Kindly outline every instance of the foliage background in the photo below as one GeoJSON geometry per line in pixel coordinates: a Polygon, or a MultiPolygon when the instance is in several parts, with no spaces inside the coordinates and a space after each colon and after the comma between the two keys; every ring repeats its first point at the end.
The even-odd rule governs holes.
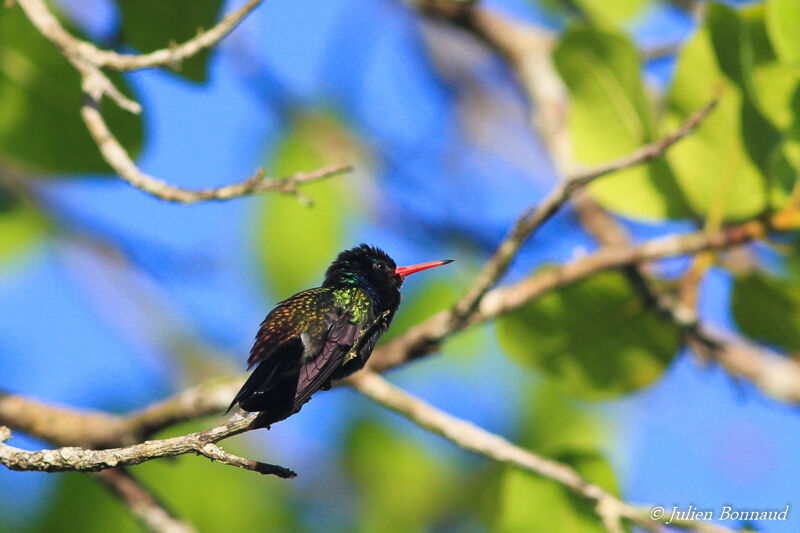
{"type": "MultiPolygon", "coordinates": [[[[256,327],[273,302],[317,282],[336,251],[363,241],[381,245],[401,264],[452,257],[451,270],[409,280],[392,335],[451,303],[521,210],[544,195],[557,179],[540,140],[528,131],[525,104],[505,66],[478,45],[450,30],[419,25],[419,17],[399,2],[351,0],[266,2],[206,60],[189,62],[179,74],[152,70],[124,76],[145,110],[143,122],[109,110],[112,125],[129,147],[141,146],[138,161],[145,171],[185,186],[202,187],[237,181],[263,163],[277,176],[341,160],[355,163],[358,172],[309,187],[314,209],[275,195],[188,207],[161,203],[108,176],[78,117],[78,79],[15,9],[0,9],[0,168],[24,173],[36,187],[36,205],[0,190],[0,388],[56,403],[125,412],[205,379],[241,371],[256,327]]],[[[632,292],[614,273],[547,297],[520,313],[452,339],[440,355],[395,371],[391,378],[439,407],[572,465],[588,477],[633,501],[687,508],[781,509],[792,502],[799,476],[800,423],[795,408],[778,403],[680,349],[676,331],[633,303],[632,292]]],[[[724,101],[703,129],[677,147],[665,161],[599,183],[596,198],[622,216],[637,240],[694,227],[699,215],[705,225],[745,218],[784,201],[796,173],[799,50],[792,38],[791,2],[731,8],[711,7],[703,29],[672,4],[643,0],[497,1],[485,4],[549,29],[567,29],[553,57],[574,98],[570,126],[576,152],[585,163],[600,163],[658,137],[724,85],[724,101]],[[677,53],[646,61],[640,77],[637,50],[685,44],[677,53]],[[667,95],[656,114],[652,94],[667,95]],[[578,26],[581,15],[595,26],[578,26]]],[[[552,483],[498,467],[441,442],[345,389],[320,394],[296,416],[272,428],[240,439],[230,449],[293,467],[301,476],[293,482],[268,479],[189,457],[148,463],[133,470],[202,531],[599,531],[592,512],[552,483]]],[[[779,247],[758,247],[753,254],[765,267],[742,274],[714,266],[702,280],[700,315],[793,352],[800,301],[794,240],[779,247]]],[[[85,476],[2,472],[0,479],[0,532],[138,530],[123,507],[85,476]]],[[[184,2],[77,0],[58,4],[74,26],[105,46],[147,50],[189,37],[227,8],[218,0],[184,2]]],[[[525,247],[512,268],[511,280],[595,246],[567,209],[525,247]]],[[[793,509],[786,523],[759,523],[765,531],[795,531],[800,523],[793,509]]],[[[661,265],[663,273],[679,273],[689,262],[674,260],[661,265]]],[[[15,445],[40,448],[40,444],[16,433],[15,445]]]]}

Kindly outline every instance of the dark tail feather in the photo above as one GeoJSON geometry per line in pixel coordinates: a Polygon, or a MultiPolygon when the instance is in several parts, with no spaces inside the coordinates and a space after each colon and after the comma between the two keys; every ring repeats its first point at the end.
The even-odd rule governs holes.
{"type": "Polygon", "coordinates": [[[238,403],[246,410],[259,410],[257,409],[249,409],[243,404],[254,395],[258,396],[262,395],[269,390],[273,384],[274,379],[277,369],[275,365],[268,365],[263,362],[258,365],[238,392],[232,401],[225,413],[226,414],[238,403]]]}
{"type": "Polygon", "coordinates": [[[299,409],[295,409],[293,404],[297,383],[299,370],[284,375],[278,383],[268,391],[256,394],[240,402],[241,407],[248,411],[260,411],[252,427],[267,427],[294,414],[299,409]]]}

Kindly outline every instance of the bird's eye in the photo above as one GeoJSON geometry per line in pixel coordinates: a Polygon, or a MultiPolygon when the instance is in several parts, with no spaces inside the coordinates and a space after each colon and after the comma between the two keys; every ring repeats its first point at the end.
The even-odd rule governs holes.
{"type": "Polygon", "coordinates": [[[386,270],[387,265],[386,264],[385,262],[381,261],[375,261],[373,265],[375,269],[380,270],[386,270]]]}

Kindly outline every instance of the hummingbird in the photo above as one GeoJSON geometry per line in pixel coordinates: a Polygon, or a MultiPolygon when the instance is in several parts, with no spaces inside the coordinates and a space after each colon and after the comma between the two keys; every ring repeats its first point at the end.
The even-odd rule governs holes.
{"type": "Polygon", "coordinates": [[[347,377],[365,365],[378,339],[388,328],[401,300],[400,289],[407,275],[453,262],[444,260],[398,267],[389,255],[376,247],[362,244],[354,248],[341,252],[328,268],[321,286],[302,291],[277,304],[261,324],[248,359],[248,370],[255,366],[254,370],[232,401],[228,411],[237,404],[245,411],[259,412],[253,427],[267,427],[298,412],[318,389],[329,390],[332,381],[347,377]]]}

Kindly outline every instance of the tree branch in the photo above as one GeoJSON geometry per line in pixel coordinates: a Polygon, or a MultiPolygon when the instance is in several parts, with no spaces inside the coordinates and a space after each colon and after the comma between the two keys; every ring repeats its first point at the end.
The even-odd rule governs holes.
{"type": "MultiPolygon", "coordinates": [[[[267,192],[276,192],[286,194],[299,195],[299,186],[351,171],[351,165],[335,165],[323,167],[314,171],[297,173],[283,179],[267,179],[263,169],[242,182],[217,188],[198,190],[190,190],[175,186],[142,172],[129,156],[127,152],[110,130],[100,111],[100,93],[88,91],[81,110],[81,115],[90,133],[104,158],[120,177],[135,187],[162,200],[186,204],[215,200],[221,201],[256,193],[267,192]]],[[[304,195],[305,203],[311,202],[304,195]]]]}
{"type": "Polygon", "coordinates": [[[100,471],[95,477],[110,490],[128,507],[130,511],[143,527],[155,533],[196,533],[194,527],[178,519],[146,488],[125,469],[119,468],[100,471]]]}
{"type": "Polygon", "coordinates": [[[122,71],[136,70],[161,66],[173,67],[203,50],[214,46],[229,33],[252,11],[260,4],[263,0],[250,0],[238,9],[226,15],[213,27],[200,33],[191,39],[179,45],[171,46],[145,54],[121,54],[111,51],[99,49],[89,42],[77,38],[67,31],[50,11],[43,0],[17,0],[27,17],[42,34],[58,46],[65,55],[78,58],[100,68],[106,67],[122,71]]]}
{"type": "MultiPolygon", "coordinates": [[[[467,323],[455,325],[449,321],[449,311],[438,313],[394,339],[376,348],[366,367],[379,373],[435,351],[448,337],[469,326],[490,320],[501,314],[515,310],[548,292],[574,283],[605,270],[712,249],[721,249],[745,243],[764,234],[768,229],[764,222],[755,221],[725,228],[712,235],[700,232],[677,235],[647,241],[635,247],[623,246],[607,247],[563,265],[546,268],[519,282],[488,291],[467,323]]],[[[242,384],[244,378],[236,377],[190,388],[172,397],[124,417],[95,412],[84,412],[54,407],[15,395],[0,394],[0,423],[39,437],[55,444],[95,447],[119,446],[135,443],[173,424],[220,412],[226,408],[231,398],[242,384]]],[[[766,359],[760,357],[761,351],[739,349],[726,356],[729,370],[752,380],[778,399],[800,403],[800,380],[778,382],[781,376],[800,375],[800,364],[776,355],[766,359]]]]}
{"type": "Polygon", "coordinates": [[[654,160],[662,156],[670,147],[693,131],[710,113],[716,107],[718,99],[714,99],[689,117],[677,130],[654,142],[640,148],[627,155],[602,165],[569,175],[548,195],[542,203],[523,212],[517,220],[509,234],[486,263],[466,293],[453,308],[453,315],[458,320],[465,320],[477,306],[481,298],[507,270],[515,256],[527,238],[556,214],[561,207],[578,191],[593,181],[616,171],[654,160]]]}
{"type": "Polygon", "coordinates": [[[251,430],[252,418],[235,417],[227,423],[208,430],[187,435],[165,439],[148,441],[122,448],[95,450],[73,447],[65,447],[53,450],[29,451],[13,447],[4,443],[11,437],[11,432],[6,426],[0,426],[0,463],[12,470],[29,471],[58,472],[70,471],[91,472],[138,464],[157,458],[193,453],[207,457],[211,460],[264,474],[272,474],[282,478],[293,478],[296,474],[290,470],[280,466],[248,460],[225,452],[215,444],[221,440],[251,430]]]}
{"type": "Polygon", "coordinates": [[[212,200],[223,200],[263,192],[273,192],[296,195],[303,203],[311,203],[310,199],[299,191],[299,186],[350,171],[350,165],[335,165],[292,175],[284,179],[266,179],[264,170],[260,170],[243,182],[211,189],[191,190],[175,186],[142,172],[110,129],[100,110],[100,101],[107,96],[128,112],[140,113],[141,105],[121,93],[99,68],[106,66],[124,71],[179,62],[214,44],[231,30],[262,1],[251,0],[242,7],[226,16],[214,27],[179,46],[143,55],[123,55],[98,49],[89,43],[76,38],[66,31],[49,10],[43,0],[19,0],[18,3],[34,26],[58,47],[81,76],[84,99],[81,109],[82,118],[105,160],[123,180],[146,193],[166,201],[188,204],[212,200]]]}
{"type": "MultiPolygon", "coordinates": [[[[591,502],[602,521],[613,528],[620,525],[623,520],[653,531],[660,531],[660,525],[650,518],[649,509],[633,506],[583,479],[575,470],[559,462],[545,458],[522,448],[497,435],[438,409],[392,385],[374,372],[364,371],[350,379],[351,386],[374,401],[405,417],[424,429],[441,436],[462,448],[494,460],[555,481],[591,502]]],[[[729,532],[726,528],[703,522],[685,521],[679,527],[686,530],[718,533],[729,532]]]]}
{"type": "MultiPolygon", "coordinates": [[[[534,110],[533,122],[547,145],[557,168],[567,177],[561,186],[566,187],[569,181],[583,173],[576,171],[566,123],[567,92],[551,61],[551,52],[555,39],[547,30],[524,24],[475,6],[459,6],[443,0],[415,0],[416,6],[428,16],[462,28],[482,41],[504,59],[516,75],[534,110]]],[[[716,333],[699,323],[695,312],[682,306],[652,286],[639,263],[626,264],[626,273],[634,284],[652,300],[666,317],[683,330],[690,345],[696,350],[710,355],[732,375],[747,378],[768,395],[784,401],[800,404],[800,364],[742,339],[716,333]]],[[[627,245],[629,238],[617,221],[588,196],[581,194],[576,196],[576,208],[583,224],[601,243],[618,247],[627,245]]],[[[442,323],[430,328],[415,329],[395,342],[407,341],[406,357],[422,350],[432,350],[443,337],[442,323]]],[[[494,293],[481,304],[491,309],[491,302],[502,300],[501,293],[494,293]]],[[[395,361],[402,359],[402,350],[388,351],[396,357],[395,361]]],[[[768,226],[777,226],[779,213],[768,226]]],[[[526,299],[517,295],[509,300],[526,299]]],[[[602,166],[587,172],[602,171],[602,166]]],[[[712,111],[708,107],[698,113],[712,111]]],[[[464,308],[471,302],[465,298],[464,308]]],[[[616,162],[625,164],[623,158],[616,162]]],[[[476,284],[475,295],[480,287],[476,284]]],[[[716,100],[708,105],[715,106],[716,100]]]]}
{"type": "Polygon", "coordinates": [[[481,300],[475,313],[461,325],[450,320],[450,311],[444,311],[437,314],[375,350],[366,367],[378,373],[400,365],[407,361],[434,351],[443,340],[469,325],[484,321],[517,308],[549,291],[577,282],[601,271],[671,257],[694,254],[708,249],[723,249],[748,242],[764,235],[769,228],[762,221],[752,221],[725,228],[714,234],[697,232],[675,235],[647,241],[637,246],[614,246],[606,247],[564,265],[547,268],[527,279],[509,286],[488,292],[481,300]]]}

